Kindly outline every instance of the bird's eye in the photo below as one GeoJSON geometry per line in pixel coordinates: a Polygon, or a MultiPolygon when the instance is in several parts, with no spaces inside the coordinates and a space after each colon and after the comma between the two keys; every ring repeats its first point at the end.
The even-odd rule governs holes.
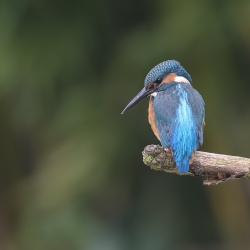
{"type": "Polygon", "coordinates": [[[162,82],[162,78],[160,78],[156,79],[153,83],[152,81],[147,87],[147,89],[154,89],[159,86],[159,84],[162,82]]]}
{"type": "Polygon", "coordinates": [[[152,89],[157,88],[155,87],[159,84],[154,83],[150,83],[147,87],[147,89],[152,89]]]}
{"type": "Polygon", "coordinates": [[[162,78],[157,78],[155,82],[154,83],[160,84],[162,82],[162,78]]]}

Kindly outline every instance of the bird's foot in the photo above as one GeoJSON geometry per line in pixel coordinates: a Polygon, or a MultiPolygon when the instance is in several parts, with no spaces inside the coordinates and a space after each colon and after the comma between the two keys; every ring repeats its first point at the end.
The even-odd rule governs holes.
{"type": "Polygon", "coordinates": [[[164,148],[164,149],[166,153],[171,155],[173,158],[173,152],[170,147],[168,147],[164,148]]]}

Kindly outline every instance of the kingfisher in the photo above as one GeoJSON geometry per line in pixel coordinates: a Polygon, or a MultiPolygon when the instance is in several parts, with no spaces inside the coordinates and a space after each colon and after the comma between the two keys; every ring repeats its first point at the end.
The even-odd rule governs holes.
{"type": "Polygon", "coordinates": [[[146,97],[150,96],[148,112],[148,119],[153,132],[158,139],[165,150],[171,152],[179,173],[187,173],[189,170],[189,164],[192,163],[196,150],[203,144],[203,130],[205,123],[205,105],[202,96],[192,87],[192,79],[190,75],[178,61],[174,60],[167,60],[157,65],[152,69],[150,70],[145,79],[143,88],[129,103],[122,112],[123,113],[134,106],[146,97]]]}

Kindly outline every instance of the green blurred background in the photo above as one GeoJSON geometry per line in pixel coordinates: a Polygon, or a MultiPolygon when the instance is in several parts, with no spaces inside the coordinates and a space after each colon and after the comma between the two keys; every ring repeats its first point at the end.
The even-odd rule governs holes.
{"type": "Polygon", "coordinates": [[[120,112],[142,87],[145,76],[152,67],[164,60],[173,59],[179,60],[193,78],[194,86],[202,95],[206,104],[206,124],[203,151],[250,157],[250,102],[249,98],[250,84],[250,1],[226,1],[204,0],[177,1],[121,0],[90,1],[28,0],[1,0],[0,5],[0,150],[0,250],[134,250],[171,249],[183,250],[202,249],[250,249],[250,180],[233,181],[212,187],[203,187],[201,178],[182,177],[153,171],[143,165],[141,152],[146,145],[158,143],[147,121],[147,100],[121,117],[120,112]]]}

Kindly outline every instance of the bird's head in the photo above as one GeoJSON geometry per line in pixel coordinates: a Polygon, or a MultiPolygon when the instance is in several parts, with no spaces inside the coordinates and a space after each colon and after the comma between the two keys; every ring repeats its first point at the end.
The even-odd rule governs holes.
{"type": "Polygon", "coordinates": [[[150,71],[147,75],[144,82],[144,87],[135,97],[125,108],[122,112],[122,114],[129,109],[141,101],[141,100],[150,95],[156,96],[158,92],[165,90],[169,85],[170,87],[170,83],[175,83],[192,84],[192,80],[190,75],[187,72],[180,64],[180,63],[174,60],[169,60],[161,63],[157,65],[152,69],[150,71]]]}

